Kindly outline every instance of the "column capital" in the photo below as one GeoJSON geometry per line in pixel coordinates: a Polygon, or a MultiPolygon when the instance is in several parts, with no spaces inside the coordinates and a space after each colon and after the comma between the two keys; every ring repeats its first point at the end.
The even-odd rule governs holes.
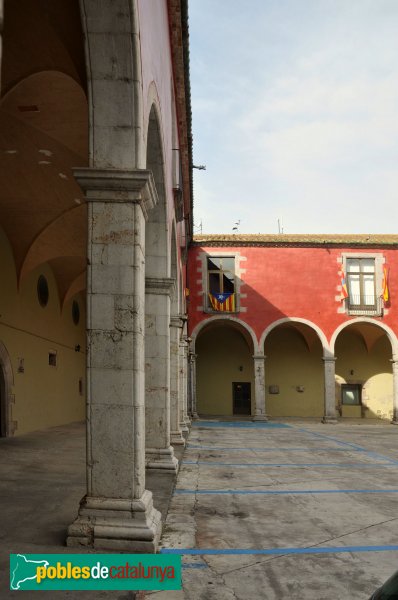
{"type": "Polygon", "coordinates": [[[163,277],[165,278],[155,278],[145,277],[145,292],[158,295],[170,295],[175,287],[175,280],[172,278],[163,277]]]}
{"type": "Polygon", "coordinates": [[[256,360],[265,360],[267,358],[266,355],[262,354],[256,354],[252,355],[253,359],[256,360]]]}
{"type": "Polygon", "coordinates": [[[171,317],[170,322],[170,327],[174,327],[176,328],[183,329],[184,325],[186,321],[186,317],[185,319],[182,315],[175,315],[171,317]]]}
{"type": "Polygon", "coordinates": [[[158,197],[155,182],[151,171],[142,169],[130,170],[87,168],[76,168],[73,172],[75,179],[85,193],[86,202],[129,203],[140,203],[146,220],[149,211],[158,203],[158,197]]]}
{"type": "Polygon", "coordinates": [[[330,362],[336,362],[337,358],[334,356],[323,356],[322,359],[325,363],[330,362]]]}

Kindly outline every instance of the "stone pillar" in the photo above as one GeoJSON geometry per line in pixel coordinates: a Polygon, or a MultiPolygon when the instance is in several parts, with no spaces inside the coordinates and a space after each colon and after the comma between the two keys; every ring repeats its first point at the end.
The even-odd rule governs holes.
{"type": "Polygon", "coordinates": [[[322,420],[323,423],[337,423],[335,404],[336,405],[335,397],[336,395],[335,388],[335,364],[336,358],[333,356],[323,356],[324,366],[324,416],[322,420]]]}
{"type": "Polygon", "coordinates": [[[67,545],[73,547],[90,546],[98,548],[132,552],[156,552],[161,529],[160,513],[153,508],[152,494],[145,489],[145,446],[144,383],[144,303],[145,222],[147,211],[156,204],[157,196],[152,174],[144,170],[125,171],[93,169],[76,169],[75,176],[85,193],[88,207],[87,331],[88,335],[87,379],[87,493],[81,502],[77,518],[68,530],[67,545]]]}
{"type": "Polygon", "coordinates": [[[182,398],[180,397],[181,389],[180,384],[182,363],[180,367],[180,341],[182,330],[184,326],[184,321],[179,317],[172,317],[170,323],[170,367],[171,371],[170,380],[170,403],[171,435],[171,444],[185,445],[185,440],[183,436],[180,421],[180,404],[182,404],[182,398]]]}
{"type": "Polygon", "coordinates": [[[253,417],[252,421],[269,421],[266,414],[265,401],[265,358],[266,358],[263,354],[253,355],[254,363],[255,391],[255,408],[253,417]]]}
{"type": "Polygon", "coordinates": [[[181,341],[179,346],[180,358],[180,400],[181,398],[180,407],[180,426],[183,433],[188,433],[191,422],[188,413],[188,343],[186,340],[181,341]]]}
{"type": "Polygon", "coordinates": [[[189,384],[190,403],[191,413],[192,419],[197,419],[200,417],[197,413],[197,408],[196,385],[196,361],[197,355],[193,353],[189,353],[189,380],[190,386],[189,384]]]}
{"type": "Polygon", "coordinates": [[[391,424],[398,425],[398,357],[394,357],[391,361],[392,365],[393,377],[393,415],[392,419],[391,424]]]}
{"type": "Polygon", "coordinates": [[[175,284],[174,280],[170,278],[145,278],[145,318],[146,322],[145,335],[145,400],[146,422],[146,468],[177,471],[178,461],[174,455],[174,451],[170,443],[170,299],[172,288],[175,284]]]}

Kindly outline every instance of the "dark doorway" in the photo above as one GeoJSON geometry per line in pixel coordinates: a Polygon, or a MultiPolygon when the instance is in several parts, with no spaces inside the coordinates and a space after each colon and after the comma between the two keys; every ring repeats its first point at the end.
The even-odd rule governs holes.
{"type": "Polygon", "coordinates": [[[251,415],[251,384],[248,382],[233,382],[233,415],[251,415]]]}
{"type": "Polygon", "coordinates": [[[6,392],[5,379],[3,369],[0,363],[0,437],[6,437],[6,413],[5,415],[6,397],[5,399],[6,392]]]}

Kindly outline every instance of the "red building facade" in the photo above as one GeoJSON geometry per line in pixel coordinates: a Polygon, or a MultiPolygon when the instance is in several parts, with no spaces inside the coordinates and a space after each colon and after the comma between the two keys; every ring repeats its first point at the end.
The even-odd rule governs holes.
{"type": "Polygon", "coordinates": [[[230,235],[195,236],[189,255],[189,327],[194,375],[193,395],[199,414],[251,414],[259,420],[272,416],[311,416],[333,421],[337,416],[396,419],[398,401],[397,364],[398,357],[397,316],[394,302],[398,289],[398,236],[341,235],[337,236],[307,235],[230,235]]]}

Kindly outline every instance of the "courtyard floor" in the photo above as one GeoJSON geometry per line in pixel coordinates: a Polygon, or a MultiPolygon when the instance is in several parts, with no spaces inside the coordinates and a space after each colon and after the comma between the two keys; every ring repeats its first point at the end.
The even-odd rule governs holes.
{"type": "Polygon", "coordinates": [[[367,600],[373,591],[398,568],[398,428],[382,422],[329,425],[314,422],[254,423],[248,422],[196,421],[193,426],[170,507],[162,540],[163,552],[181,553],[183,560],[183,593],[151,593],[152,600],[172,599],[199,600],[284,600],[367,600]]]}
{"type": "MultiPolygon", "coordinates": [[[[398,428],[382,422],[344,422],[337,425],[323,425],[314,421],[288,421],[263,423],[214,420],[194,422],[184,454],[175,490],[173,476],[156,472],[148,473],[147,487],[154,492],[155,506],[165,513],[171,496],[171,501],[162,539],[161,552],[182,554],[184,591],[147,593],[148,600],[284,600],[367,600],[373,590],[398,568],[398,428]]],[[[85,438],[83,425],[76,424],[0,441],[0,598],[15,598],[15,592],[9,592],[8,562],[10,553],[69,553],[64,544],[66,529],[76,516],[79,501],[85,490],[85,438]]],[[[56,599],[77,598],[128,600],[135,597],[132,592],[56,592],[56,599]]],[[[27,598],[48,597],[48,593],[21,592],[27,598]]]]}

